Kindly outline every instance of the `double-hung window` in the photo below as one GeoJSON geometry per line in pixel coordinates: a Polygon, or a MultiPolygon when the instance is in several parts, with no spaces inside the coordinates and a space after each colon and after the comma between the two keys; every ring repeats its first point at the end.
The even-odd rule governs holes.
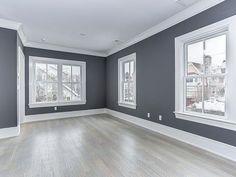
{"type": "Polygon", "coordinates": [[[118,77],[118,83],[119,89],[118,87],[119,92],[118,97],[119,103],[117,103],[121,106],[127,107],[132,109],[136,109],[136,55],[135,53],[130,55],[129,55],[118,60],[118,72],[119,70],[118,77]]]}
{"type": "Polygon", "coordinates": [[[231,18],[224,20],[197,30],[176,38],[175,43],[175,113],[177,118],[206,124],[236,130],[236,117],[235,119],[236,112],[234,107],[236,103],[236,99],[234,97],[236,85],[234,79],[236,72],[236,64],[235,60],[236,54],[234,47],[236,43],[236,36],[235,32],[236,28],[236,17],[231,17],[231,18]]]}
{"type": "Polygon", "coordinates": [[[83,66],[77,65],[62,65],[62,97],[63,101],[75,101],[80,100],[82,99],[81,90],[82,86],[81,71],[81,67],[83,66]]]}
{"type": "Polygon", "coordinates": [[[184,88],[184,102],[185,100],[184,111],[187,112],[198,113],[211,116],[218,116],[223,119],[225,116],[226,111],[225,106],[226,80],[226,64],[227,60],[226,55],[226,50],[227,32],[226,31],[222,32],[218,32],[196,41],[195,40],[185,44],[185,65],[184,88]]]}
{"type": "Polygon", "coordinates": [[[39,57],[35,57],[31,56],[29,60],[29,107],[41,107],[56,106],[71,105],[86,104],[86,62],[65,60],[54,59],[39,57]]]}

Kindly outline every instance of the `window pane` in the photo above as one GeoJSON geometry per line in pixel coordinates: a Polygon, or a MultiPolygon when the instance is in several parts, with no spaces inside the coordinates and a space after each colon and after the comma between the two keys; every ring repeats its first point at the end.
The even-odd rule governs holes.
{"type": "Polygon", "coordinates": [[[204,113],[212,114],[222,116],[226,115],[225,114],[225,79],[222,75],[222,77],[211,77],[205,78],[204,83],[204,113]]]}
{"type": "Polygon", "coordinates": [[[62,87],[63,95],[63,100],[66,101],[70,101],[71,100],[72,92],[71,94],[72,90],[71,84],[63,84],[63,89],[62,87]]]}
{"type": "Polygon", "coordinates": [[[226,35],[223,35],[209,39],[205,41],[205,58],[204,56],[205,72],[207,74],[218,74],[225,73],[226,61],[226,35]]]}
{"type": "Polygon", "coordinates": [[[49,102],[53,102],[57,101],[58,97],[58,87],[57,83],[48,83],[47,86],[47,101],[49,102]]]}
{"type": "Polygon", "coordinates": [[[134,78],[133,79],[134,75],[134,61],[130,62],[130,80],[133,80],[134,78]]]}
{"type": "Polygon", "coordinates": [[[63,82],[71,82],[71,66],[65,65],[63,65],[62,68],[62,78],[63,82]]]}
{"type": "Polygon", "coordinates": [[[80,82],[80,66],[72,66],[72,82],[80,82]]]}
{"type": "Polygon", "coordinates": [[[197,43],[191,44],[187,46],[187,66],[188,64],[187,70],[187,74],[190,75],[198,75],[203,73],[203,64],[204,48],[204,44],[203,42],[199,42],[197,43]]]}
{"type": "Polygon", "coordinates": [[[129,98],[129,92],[128,87],[128,83],[124,83],[123,86],[123,101],[128,102],[129,98]]]}
{"type": "Polygon", "coordinates": [[[48,67],[48,76],[47,74],[48,78],[48,81],[57,81],[57,76],[58,78],[57,74],[58,76],[57,72],[58,74],[57,69],[58,71],[57,66],[56,64],[49,64],[47,65],[48,67]]]}
{"type": "Polygon", "coordinates": [[[37,82],[35,86],[35,101],[38,102],[46,102],[46,97],[47,99],[46,95],[47,85],[44,83],[37,82]]]}
{"type": "Polygon", "coordinates": [[[81,93],[80,88],[80,84],[72,84],[72,100],[81,100],[81,93]]]}
{"type": "Polygon", "coordinates": [[[40,63],[35,63],[35,73],[36,81],[45,81],[46,79],[46,64],[40,63]]]}
{"type": "Polygon", "coordinates": [[[130,64],[131,63],[127,62],[125,63],[124,64],[124,73],[125,81],[128,81],[130,77],[130,70],[129,66],[130,68],[130,64]]]}
{"type": "Polygon", "coordinates": [[[200,78],[187,78],[186,81],[186,110],[189,111],[198,112],[202,112],[202,79],[200,78]]]}
{"type": "Polygon", "coordinates": [[[130,82],[129,86],[130,84],[129,91],[129,102],[133,103],[134,101],[134,82],[130,82]]]}

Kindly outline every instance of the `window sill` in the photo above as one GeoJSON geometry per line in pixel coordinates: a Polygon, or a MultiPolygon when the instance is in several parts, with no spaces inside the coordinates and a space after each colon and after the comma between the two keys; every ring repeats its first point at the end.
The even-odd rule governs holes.
{"type": "Polygon", "coordinates": [[[86,104],[86,101],[74,101],[72,102],[66,102],[50,103],[31,103],[29,104],[29,108],[36,108],[49,107],[64,106],[77,105],[81,105],[86,104]]]}
{"type": "Polygon", "coordinates": [[[218,118],[210,117],[202,115],[188,113],[182,112],[174,112],[176,117],[176,118],[189,121],[195,122],[199,123],[213,126],[222,128],[236,131],[236,122],[229,121],[228,119],[224,118],[220,119],[218,118]]]}
{"type": "Polygon", "coordinates": [[[136,109],[136,104],[125,103],[119,102],[118,105],[124,107],[126,107],[132,109],[136,109]]]}

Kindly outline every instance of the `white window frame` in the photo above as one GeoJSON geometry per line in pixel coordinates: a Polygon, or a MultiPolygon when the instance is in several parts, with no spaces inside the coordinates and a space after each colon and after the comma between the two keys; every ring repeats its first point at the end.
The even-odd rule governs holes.
{"type": "Polygon", "coordinates": [[[119,59],[118,62],[118,105],[121,106],[126,107],[132,109],[136,109],[136,78],[136,53],[134,53],[119,59]],[[122,87],[122,83],[123,75],[122,77],[123,71],[123,69],[124,63],[129,62],[130,62],[133,61],[134,63],[134,94],[134,101],[133,103],[127,102],[124,101],[122,97],[123,88],[122,87]]]}
{"type": "Polygon", "coordinates": [[[236,105],[236,100],[233,95],[235,95],[234,91],[236,86],[234,77],[236,74],[236,62],[234,61],[236,57],[236,52],[234,48],[236,45],[236,16],[231,17],[211,25],[204,27],[200,29],[175,38],[175,112],[176,118],[210,125],[227,129],[236,130],[236,112],[234,107],[232,106],[236,105]],[[226,72],[225,76],[226,82],[226,93],[225,97],[226,101],[225,116],[219,116],[207,114],[202,114],[191,112],[185,111],[185,82],[184,78],[186,69],[185,46],[191,41],[195,41],[200,39],[204,39],[212,35],[219,34],[222,33],[226,33],[227,39],[227,47],[226,51],[227,55],[226,64],[226,72]]]}
{"type": "Polygon", "coordinates": [[[29,106],[30,108],[47,107],[63,106],[74,105],[81,105],[86,104],[86,62],[79,61],[65,60],[50,58],[40,57],[30,56],[29,59],[29,106]],[[35,96],[33,91],[34,89],[35,68],[34,67],[36,62],[40,63],[57,64],[58,66],[58,83],[59,81],[58,88],[58,101],[54,102],[48,102],[38,103],[32,100],[35,100],[35,96]],[[62,95],[59,94],[62,93],[62,65],[80,66],[81,68],[81,90],[82,88],[81,95],[81,100],[77,101],[66,101],[62,100],[62,95]]]}

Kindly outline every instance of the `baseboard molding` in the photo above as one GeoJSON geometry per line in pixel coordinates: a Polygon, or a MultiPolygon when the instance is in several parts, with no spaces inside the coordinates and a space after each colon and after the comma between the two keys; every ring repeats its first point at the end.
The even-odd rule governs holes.
{"type": "MultiPolygon", "coordinates": [[[[180,141],[210,152],[216,154],[225,158],[236,162],[236,147],[223,143],[207,138],[190,133],[173,128],[146,120],[133,116],[116,111],[108,109],[103,108],[101,109],[96,109],[76,111],[55,113],[43,114],[25,116],[25,123],[38,121],[42,121],[55,119],[59,119],[75,117],[92,115],[101,114],[105,113],[117,118],[130,122],[137,125],[151,130],[156,132],[170,137],[180,141]]],[[[0,129],[0,139],[18,136],[20,132],[20,127],[12,127],[10,128],[6,128],[0,129]]]]}
{"type": "Polygon", "coordinates": [[[218,155],[230,160],[235,161],[236,161],[236,147],[223,143],[207,138],[190,133],[183,131],[170,127],[160,124],[156,123],[123,113],[108,109],[106,109],[106,113],[112,116],[132,123],[145,128],[149,129],[158,133],[162,134],[180,141],[194,146],[196,147],[207,151],[218,155]]]}
{"type": "Polygon", "coordinates": [[[76,117],[83,116],[94,115],[98,114],[102,114],[106,113],[105,107],[100,109],[93,109],[87,110],[75,111],[63,112],[51,113],[45,114],[29,115],[25,116],[25,120],[24,123],[34,122],[39,121],[51,120],[56,119],[60,119],[76,117]]]}
{"type": "Polygon", "coordinates": [[[16,127],[4,128],[0,129],[0,139],[14,137],[19,135],[20,133],[20,127],[18,126],[16,127]]]}

